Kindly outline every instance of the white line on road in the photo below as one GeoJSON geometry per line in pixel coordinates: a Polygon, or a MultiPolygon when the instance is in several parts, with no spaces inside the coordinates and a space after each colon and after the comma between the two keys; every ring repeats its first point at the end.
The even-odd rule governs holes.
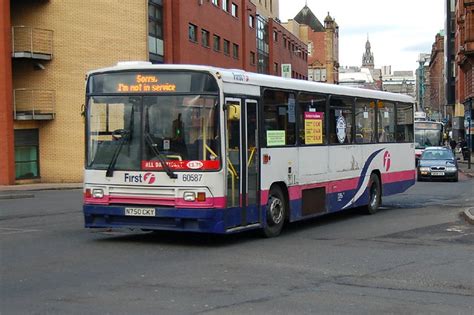
{"type": "Polygon", "coordinates": [[[0,227],[0,233],[1,235],[5,235],[19,233],[24,233],[37,232],[41,232],[41,230],[31,229],[27,229],[9,228],[4,228],[0,227]]]}

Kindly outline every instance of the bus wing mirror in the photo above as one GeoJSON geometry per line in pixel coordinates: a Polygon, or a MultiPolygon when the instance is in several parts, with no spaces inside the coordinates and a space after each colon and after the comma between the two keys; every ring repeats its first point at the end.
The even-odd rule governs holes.
{"type": "Polygon", "coordinates": [[[229,120],[240,120],[240,105],[228,105],[227,110],[228,121],[229,120]]]}

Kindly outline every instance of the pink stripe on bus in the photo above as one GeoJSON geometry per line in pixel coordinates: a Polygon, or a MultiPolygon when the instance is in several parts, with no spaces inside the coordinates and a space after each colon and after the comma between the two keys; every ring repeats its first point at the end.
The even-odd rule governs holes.
{"type": "Polygon", "coordinates": [[[388,173],[382,174],[382,184],[392,183],[409,180],[414,180],[416,176],[416,171],[414,170],[408,170],[410,171],[405,171],[388,173]]]}

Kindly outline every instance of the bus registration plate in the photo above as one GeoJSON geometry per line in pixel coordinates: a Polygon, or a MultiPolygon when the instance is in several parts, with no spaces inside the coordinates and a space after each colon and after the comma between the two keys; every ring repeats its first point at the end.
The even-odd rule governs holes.
{"type": "Polygon", "coordinates": [[[131,208],[127,207],[126,209],[125,207],[125,215],[128,216],[151,216],[151,217],[155,216],[155,209],[153,208],[131,208]]]}

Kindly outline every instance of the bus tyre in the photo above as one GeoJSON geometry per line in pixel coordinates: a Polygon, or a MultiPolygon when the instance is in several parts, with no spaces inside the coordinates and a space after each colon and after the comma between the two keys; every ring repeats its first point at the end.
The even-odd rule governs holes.
{"type": "Polygon", "coordinates": [[[286,215],[286,203],[284,195],[280,187],[274,186],[270,189],[268,201],[266,207],[266,221],[265,225],[263,229],[263,233],[265,237],[274,237],[279,235],[283,227],[286,215]]]}
{"type": "Polygon", "coordinates": [[[381,203],[381,186],[379,177],[375,174],[371,174],[368,186],[369,194],[369,202],[367,206],[366,205],[366,210],[367,214],[375,214],[378,210],[381,203]]]}

